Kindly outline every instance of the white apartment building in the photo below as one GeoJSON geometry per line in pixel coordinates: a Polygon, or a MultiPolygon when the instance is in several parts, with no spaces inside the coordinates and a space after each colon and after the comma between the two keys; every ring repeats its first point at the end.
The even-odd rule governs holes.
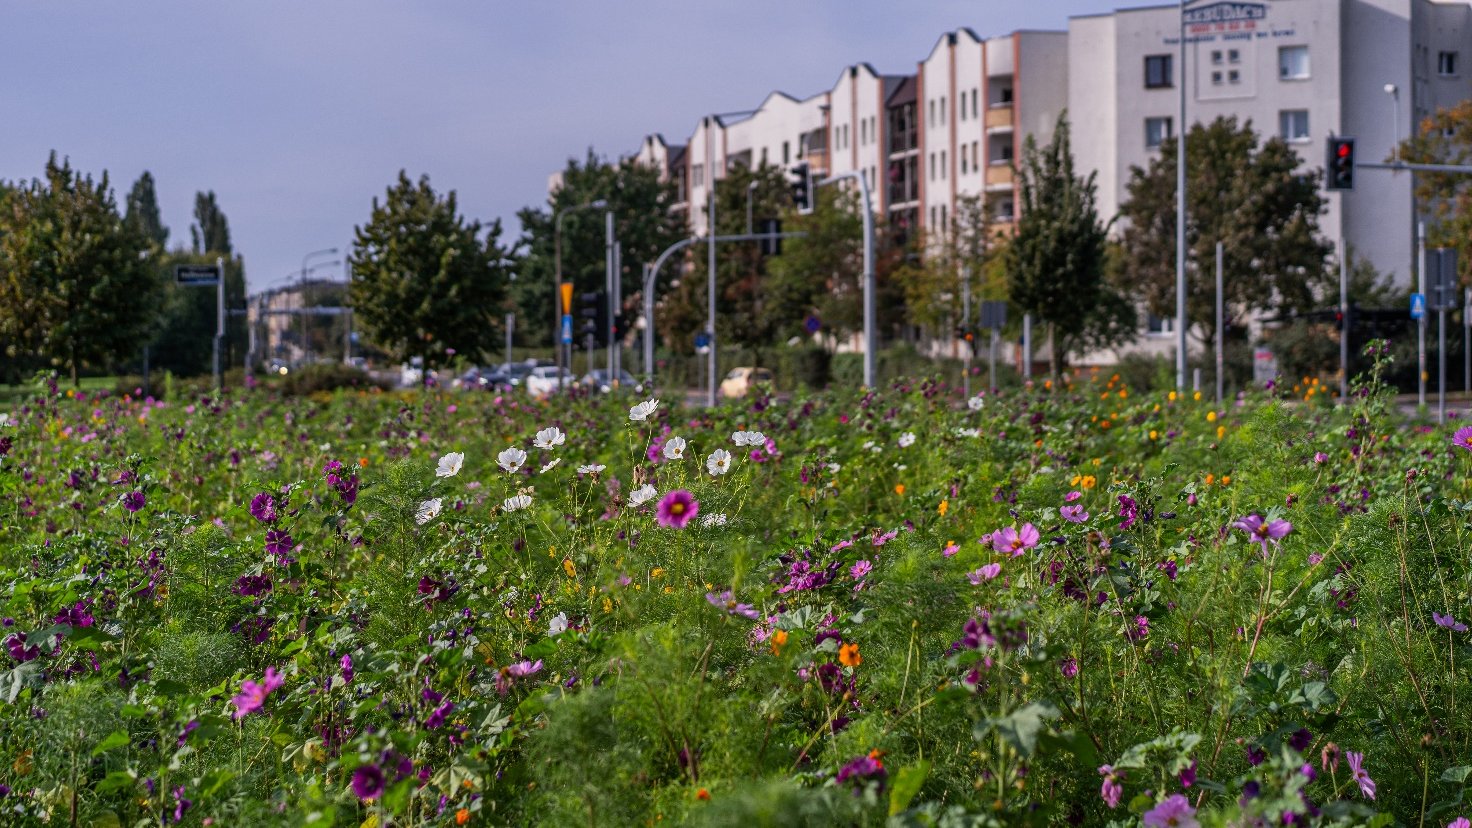
{"type": "MultiPolygon", "coordinates": [[[[676,181],[693,233],[704,233],[709,165],[719,177],[734,164],[787,166],[807,160],[816,173],[858,171],[870,185],[874,208],[894,230],[946,230],[961,198],[980,194],[1001,230],[1015,220],[1017,200],[1013,168],[1027,137],[1048,143],[1059,113],[1069,111],[1077,171],[1097,174],[1100,217],[1110,220],[1126,196],[1131,167],[1144,167],[1178,128],[1180,83],[1187,84],[1186,123],[1208,123],[1223,115],[1250,121],[1262,137],[1281,136],[1294,144],[1307,170],[1324,166],[1324,141],[1331,133],[1355,137],[1360,162],[1384,160],[1396,141],[1438,108],[1472,98],[1472,3],[1467,0],[1187,0],[1188,27],[1184,78],[1179,64],[1180,8],[1176,3],[1071,17],[1065,31],[1021,31],[985,39],[966,27],[943,34],[911,73],[884,75],[864,62],[846,67],[830,89],[802,100],[774,91],[752,113],[701,118],[685,145],[668,145],[660,135],[647,135],[636,157],[676,181]]],[[[1410,175],[1360,168],[1353,192],[1328,194],[1328,213],[1320,218],[1323,235],[1348,244],[1402,284],[1413,277],[1416,217],[1410,175]]],[[[1172,348],[1171,320],[1146,319],[1140,344],[1120,351],[1172,348]]]]}
{"type": "MultiPolygon", "coordinates": [[[[1070,18],[1067,44],[1069,113],[1077,136],[1072,148],[1080,171],[1098,171],[1100,215],[1113,216],[1126,196],[1132,167],[1146,167],[1162,142],[1173,140],[1178,128],[1180,84],[1186,83],[1186,123],[1208,123],[1223,115],[1249,121],[1264,139],[1278,135],[1294,145],[1306,169],[1325,166],[1324,142],[1331,133],[1355,138],[1357,159],[1366,162],[1388,159],[1398,133],[1402,138],[1433,109],[1472,97],[1472,77],[1462,65],[1472,51],[1472,6],[1464,0],[1271,0],[1267,2],[1198,1],[1187,4],[1188,25],[1184,80],[1179,67],[1180,19],[1176,4],[1070,18]]],[[[1411,176],[1360,168],[1353,192],[1328,194],[1328,212],[1319,219],[1322,232],[1331,240],[1343,240],[1403,285],[1414,273],[1415,233],[1411,176]]],[[[1171,320],[1148,320],[1151,333],[1169,335],[1171,320]]]]}

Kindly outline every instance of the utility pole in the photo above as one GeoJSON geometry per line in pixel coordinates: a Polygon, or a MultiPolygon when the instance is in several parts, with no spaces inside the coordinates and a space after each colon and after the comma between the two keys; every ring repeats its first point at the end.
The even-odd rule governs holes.
{"type": "Polygon", "coordinates": [[[1184,392],[1186,387],[1187,355],[1186,248],[1186,137],[1187,132],[1185,71],[1186,67],[1186,0],[1180,0],[1180,31],[1178,68],[1176,73],[1179,90],[1179,122],[1177,128],[1177,171],[1176,284],[1177,364],[1177,391],[1184,392]]]}
{"type": "Polygon", "coordinates": [[[1215,398],[1218,403],[1222,402],[1224,394],[1224,353],[1225,349],[1224,320],[1224,244],[1218,240],[1215,250],[1215,283],[1216,293],[1215,312],[1216,332],[1215,363],[1215,398]]]}
{"type": "MultiPolygon", "coordinates": [[[[1030,312],[1023,315],[1023,383],[1031,381],[1032,371],[1032,316],[1030,312]]],[[[1184,380],[1182,375],[1181,381],[1183,385],[1184,380]]]]}
{"type": "Polygon", "coordinates": [[[1348,291],[1347,259],[1348,253],[1347,243],[1341,236],[1340,245],[1340,266],[1339,270],[1340,310],[1342,324],[1340,340],[1340,404],[1348,402],[1349,349],[1352,324],[1348,291]]]}
{"type": "MultiPolygon", "coordinates": [[[[1427,363],[1426,344],[1426,320],[1424,314],[1417,320],[1418,342],[1418,405],[1424,409],[1426,402],[1427,363]]],[[[1424,222],[1418,222],[1418,291],[1424,298],[1427,294],[1426,263],[1426,232],[1424,222]]]]}
{"type": "Polygon", "coordinates": [[[716,203],[715,192],[716,178],[714,164],[712,126],[715,118],[707,116],[704,133],[706,164],[706,184],[708,211],[707,215],[708,223],[707,231],[708,245],[707,316],[708,353],[707,358],[707,405],[713,407],[717,404],[717,357],[718,343],[716,335],[716,203]]]}
{"type": "Polygon", "coordinates": [[[974,334],[971,329],[970,294],[970,278],[971,272],[969,266],[963,266],[961,291],[962,295],[962,309],[963,329],[966,334],[965,346],[962,354],[963,368],[963,395],[970,398],[970,374],[971,356],[974,340],[974,334]]]}
{"type": "Polygon", "coordinates": [[[225,334],[225,274],[223,257],[217,257],[216,266],[219,276],[217,283],[217,327],[214,340],[213,371],[214,388],[217,393],[222,390],[222,351],[225,334]]]}

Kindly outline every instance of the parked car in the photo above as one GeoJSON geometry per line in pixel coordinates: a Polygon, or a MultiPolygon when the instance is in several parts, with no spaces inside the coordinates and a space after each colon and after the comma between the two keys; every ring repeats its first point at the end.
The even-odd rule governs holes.
{"type": "Polygon", "coordinates": [[[722,381],[719,387],[720,392],[724,397],[735,398],[744,397],[756,384],[770,384],[773,380],[773,375],[769,369],[756,367],[738,367],[731,370],[722,381]]]}
{"type": "Polygon", "coordinates": [[[532,362],[521,362],[503,363],[495,369],[499,372],[504,373],[508,378],[507,382],[508,386],[514,388],[524,385],[528,376],[538,367],[546,367],[556,365],[546,361],[539,360],[532,362]]]}
{"type": "Polygon", "coordinates": [[[511,379],[510,375],[498,368],[490,368],[472,367],[462,374],[457,381],[459,387],[474,390],[503,390],[511,387],[511,379]]]}
{"type": "Polygon", "coordinates": [[[526,377],[525,384],[529,394],[535,397],[545,397],[558,391],[560,382],[570,386],[576,382],[575,376],[566,369],[555,366],[544,366],[533,369],[526,377]]]}
{"type": "MultiPolygon", "coordinates": [[[[581,386],[604,393],[608,393],[614,389],[614,383],[610,382],[610,373],[605,369],[593,369],[583,376],[579,382],[581,386]]],[[[638,391],[642,391],[642,386],[628,371],[620,370],[617,376],[617,388],[638,391]]]]}

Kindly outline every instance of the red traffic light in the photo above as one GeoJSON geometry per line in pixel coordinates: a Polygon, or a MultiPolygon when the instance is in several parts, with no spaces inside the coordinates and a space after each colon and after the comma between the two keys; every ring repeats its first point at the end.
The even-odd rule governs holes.
{"type": "Polygon", "coordinates": [[[1336,152],[1338,157],[1345,158],[1349,156],[1352,152],[1352,146],[1347,143],[1339,143],[1336,152]]]}

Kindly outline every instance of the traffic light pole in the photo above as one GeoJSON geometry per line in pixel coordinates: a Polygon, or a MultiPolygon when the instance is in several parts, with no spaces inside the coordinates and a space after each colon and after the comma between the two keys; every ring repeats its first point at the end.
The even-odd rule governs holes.
{"type": "MultiPolygon", "coordinates": [[[[1423,410],[1426,404],[1427,359],[1426,350],[1426,320],[1424,314],[1417,320],[1418,340],[1418,404],[1423,410]]],[[[1424,222],[1419,222],[1418,227],[1418,291],[1424,298],[1427,289],[1426,276],[1426,253],[1425,249],[1426,235],[1424,222]]]]}
{"type": "Polygon", "coordinates": [[[962,355],[963,367],[963,396],[970,398],[970,378],[971,352],[974,346],[971,329],[970,294],[970,267],[962,267],[962,283],[961,287],[962,301],[962,316],[964,328],[968,335],[962,355]]]}
{"type": "Polygon", "coordinates": [[[805,237],[807,232],[796,232],[729,235],[709,237],[703,236],[693,236],[674,243],[664,250],[653,263],[645,266],[642,295],[644,323],[643,342],[643,370],[652,389],[655,375],[654,366],[654,326],[655,290],[658,276],[665,262],[675,253],[698,243],[709,241],[715,243],[735,241],[755,241],[805,237]]]}
{"type": "Polygon", "coordinates": [[[613,336],[614,309],[616,305],[616,283],[618,278],[616,271],[616,247],[613,211],[605,211],[605,251],[606,287],[605,294],[607,306],[604,335],[607,341],[607,360],[608,382],[611,388],[616,376],[614,372],[615,352],[617,345],[613,336]]]}
{"type": "Polygon", "coordinates": [[[862,197],[862,211],[864,244],[863,261],[863,315],[865,348],[864,353],[864,387],[871,388],[875,387],[876,335],[876,284],[874,263],[875,234],[870,189],[867,179],[855,170],[824,178],[817,186],[833,184],[846,179],[858,182],[862,197]]]}

